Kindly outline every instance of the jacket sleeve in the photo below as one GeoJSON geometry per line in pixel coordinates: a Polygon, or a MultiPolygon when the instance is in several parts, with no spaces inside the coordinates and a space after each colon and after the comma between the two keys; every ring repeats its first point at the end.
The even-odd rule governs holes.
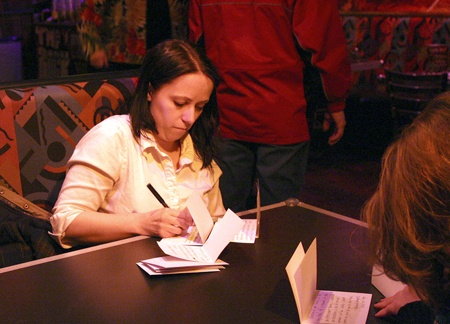
{"type": "Polygon", "coordinates": [[[320,74],[324,92],[328,102],[328,111],[333,112],[342,111],[345,106],[345,101],[349,93],[351,84],[351,76],[350,63],[346,45],[346,40],[338,10],[337,1],[331,0],[299,0],[295,2],[292,20],[294,34],[302,50],[311,54],[309,56],[311,65],[318,69],[320,74]]]}
{"type": "Polygon", "coordinates": [[[201,6],[199,0],[191,0],[189,6],[189,41],[194,42],[192,43],[197,44],[202,36],[203,32],[201,9],[201,6]]]}

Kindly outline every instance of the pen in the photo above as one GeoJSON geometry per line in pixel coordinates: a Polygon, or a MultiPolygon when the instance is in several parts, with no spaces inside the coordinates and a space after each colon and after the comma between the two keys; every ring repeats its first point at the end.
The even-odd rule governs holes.
{"type": "Polygon", "coordinates": [[[153,186],[149,183],[147,185],[148,188],[156,198],[165,208],[169,208],[169,207],[162,197],[160,195],[153,186]]]}

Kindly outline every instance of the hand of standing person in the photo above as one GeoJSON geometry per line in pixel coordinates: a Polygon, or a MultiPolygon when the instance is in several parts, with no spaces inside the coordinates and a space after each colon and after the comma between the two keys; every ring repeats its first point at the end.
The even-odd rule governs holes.
{"type": "Polygon", "coordinates": [[[325,114],[325,116],[323,124],[323,130],[327,132],[330,128],[333,123],[334,125],[334,130],[332,134],[329,138],[328,140],[328,144],[333,145],[337,143],[342,137],[344,133],[346,122],[345,115],[343,111],[339,111],[341,112],[336,112],[329,114],[325,114]]]}

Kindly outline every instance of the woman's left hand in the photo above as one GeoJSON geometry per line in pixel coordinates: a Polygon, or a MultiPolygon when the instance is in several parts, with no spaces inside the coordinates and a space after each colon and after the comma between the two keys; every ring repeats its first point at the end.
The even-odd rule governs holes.
{"type": "Polygon", "coordinates": [[[384,317],[393,315],[397,315],[397,314],[401,307],[402,307],[409,303],[418,301],[422,300],[418,296],[414,289],[410,286],[406,286],[405,288],[399,291],[391,297],[381,299],[378,303],[374,304],[374,308],[381,309],[374,315],[377,317],[384,317]]]}

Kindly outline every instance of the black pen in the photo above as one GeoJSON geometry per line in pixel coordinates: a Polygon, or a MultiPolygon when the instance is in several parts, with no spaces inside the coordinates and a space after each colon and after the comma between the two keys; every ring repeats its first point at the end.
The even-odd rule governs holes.
{"type": "Polygon", "coordinates": [[[156,190],[149,182],[147,185],[148,188],[160,203],[166,208],[170,208],[164,200],[156,190]]]}

